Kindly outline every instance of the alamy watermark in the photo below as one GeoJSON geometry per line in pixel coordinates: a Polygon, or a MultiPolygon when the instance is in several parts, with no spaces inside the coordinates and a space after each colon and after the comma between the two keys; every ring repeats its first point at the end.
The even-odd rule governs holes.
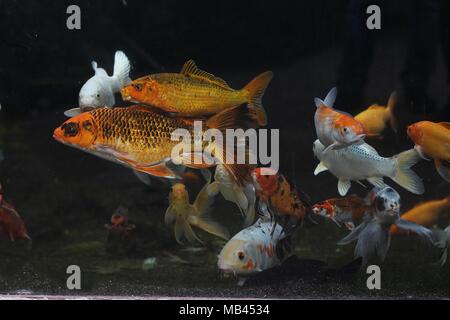
{"type": "Polygon", "coordinates": [[[201,164],[214,165],[219,163],[228,164],[250,164],[255,165],[260,164],[267,167],[262,169],[262,174],[271,174],[278,171],[279,167],[279,129],[249,129],[245,130],[241,129],[225,129],[225,137],[221,130],[211,128],[203,131],[203,121],[194,121],[194,127],[193,134],[188,130],[180,127],[171,133],[171,141],[180,141],[177,145],[173,147],[171,154],[171,159],[174,164],[201,164]],[[269,144],[271,149],[269,154],[269,144]]]}

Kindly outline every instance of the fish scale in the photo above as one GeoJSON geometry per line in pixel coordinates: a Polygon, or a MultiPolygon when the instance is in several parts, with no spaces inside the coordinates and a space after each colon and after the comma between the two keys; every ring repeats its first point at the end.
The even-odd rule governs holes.
{"type": "Polygon", "coordinates": [[[116,108],[114,109],[98,109],[90,112],[98,128],[96,143],[114,147],[117,151],[133,154],[138,162],[149,163],[155,162],[169,156],[173,146],[179,142],[170,140],[172,132],[179,128],[184,128],[191,131],[192,126],[176,118],[172,118],[151,112],[139,110],[131,110],[123,108],[116,108]]]}

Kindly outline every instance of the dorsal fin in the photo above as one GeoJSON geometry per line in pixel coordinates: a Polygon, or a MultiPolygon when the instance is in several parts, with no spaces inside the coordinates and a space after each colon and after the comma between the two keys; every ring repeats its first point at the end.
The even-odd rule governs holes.
{"type": "Polygon", "coordinates": [[[205,80],[227,89],[231,89],[227,83],[222,79],[211,74],[198,68],[193,60],[188,60],[183,66],[180,72],[182,75],[197,77],[205,80]]]}

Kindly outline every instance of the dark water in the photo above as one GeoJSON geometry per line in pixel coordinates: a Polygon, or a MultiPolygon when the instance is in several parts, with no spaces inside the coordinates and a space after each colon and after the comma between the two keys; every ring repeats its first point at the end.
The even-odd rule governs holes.
{"type": "MultiPolygon", "coordinates": [[[[168,71],[177,72],[184,60],[192,57],[205,69],[227,80],[232,87],[242,87],[255,75],[267,69],[274,70],[275,77],[264,98],[270,128],[280,128],[281,170],[315,201],[337,196],[337,180],[327,172],[315,177],[313,172],[317,162],[312,153],[312,143],[315,139],[313,97],[323,97],[338,81],[346,94],[338,104],[342,109],[355,113],[376,102],[384,104],[392,91],[397,90],[401,97],[396,111],[400,124],[398,137],[388,130],[383,140],[370,142],[383,156],[390,156],[413,146],[405,135],[405,126],[418,120],[448,121],[448,91],[446,57],[439,40],[435,37],[436,55],[428,54],[434,65],[422,77],[427,95],[411,98],[408,82],[402,77],[410,46],[410,28],[404,17],[395,20],[405,2],[386,6],[386,29],[376,35],[371,55],[359,54],[369,61],[365,78],[356,56],[350,65],[345,64],[347,30],[344,23],[350,1],[292,5],[298,16],[281,5],[260,4],[256,10],[260,17],[249,18],[244,13],[256,4],[247,4],[236,14],[232,4],[180,7],[177,2],[147,4],[131,1],[125,7],[120,1],[114,2],[99,16],[99,2],[84,2],[80,5],[87,19],[82,31],[71,33],[65,29],[65,4],[43,6],[35,1],[26,6],[12,0],[2,4],[3,23],[12,28],[10,34],[2,34],[3,55],[12,60],[2,65],[0,142],[5,158],[0,165],[0,182],[26,223],[33,241],[31,245],[21,241],[11,242],[2,238],[0,242],[0,293],[20,292],[74,294],[235,296],[268,297],[449,297],[450,263],[439,269],[430,266],[439,256],[439,250],[430,248],[413,237],[394,237],[382,269],[382,290],[372,292],[366,289],[366,272],[355,270],[346,272],[340,269],[353,260],[353,245],[339,247],[334,243],[348,233],[331,222],[322,221],[316,226],[299,229],[294,238],[293,253],[300,258],[297,272],[281,271],[285,274],[242,288],[236,287],[236,279],[222,277],[216,268],[217,256],[224,242],[198,230],[199,235],[207,244],[203,247],[180,246],[174,240],[173,229],[163,225],[169,186],[157,182],[151,188],[137,180],[130,170],[58,143],[52,139],[52,131],[65,120],[62,111],[76,104],[79,87],[91,76],[89,61],[94,58],[110,73],[114,50],[122,48],[133,63],[132,78],[157,71],[158,64],[168,71]],[[108,232],[104,226],[119,205],[128,207],[130,220],[136,227],[132,232],[134,240],[124,244],[108,241],[108,232]],[[82,271],[82,290],[73,292],[66,288],[66,267],[78,264],[82,271]],[[185,15],[197,9],[203,9],[204,25],[185,15]],[[156,265],[149,270],[143,271],[143,260],[156,257],[156,265]],[[269,26],[254,27],[264,16],[269,26]],[[23,24],[18,22],[21,16],[34,18],[23,24]],[[346,85],[355,89],[345,92],[346,85]],[[153,19],[146,19],[146,11],[153,19]]],[[[439,177],[431,162],[422,161],[413,168],[424,180],[426,193],[421,196],[413,195],[387,180],[402,196],[404,212],[423,200],[445,197],[450,194],[450,186],[439,177]]],[[[213,207],[213,215],[234,233],[239,231],[242,221],[235,206],[218,196],[213,207]]],[[[368,190],[354,183],[350,192],[363,196],[368,190]]],[[[424,29],[431,34],[439,33],[443,27],[437,23],[436,28],[424,29]]],[[[447,215],[439,223],[444,228],[449,220],[447,215]]]]}

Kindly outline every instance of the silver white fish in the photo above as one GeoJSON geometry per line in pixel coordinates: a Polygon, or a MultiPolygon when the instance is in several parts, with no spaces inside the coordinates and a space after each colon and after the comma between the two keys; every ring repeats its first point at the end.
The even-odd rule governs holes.
{"type": "Polygon", "coordinates": [[[375,187],[371,192],[371,198],[373,209],[373,218],[369,221],[364,221],[349,234],[337,243],[339,245],[345,245],[353,241],[357,240],[355,251],[355,258],[362,257],[362,266],[365,266],[373,258],[377,257],[383,262],[390,246],[391,239],[390,228],[393,224],[397,225],[400,229],[411,231],[419,236],[423,240],[428,243],[438,246],[433,233],[431,230],[415,223],[400,218],[400,195],[391,187],[386,186],[382,188],[375,187]]]}
{"type": "MultiPolygon", "coordinates": [[[[277,246],[283,246],[282,242],[287,236],[282,227],[278,224],[274,225],[274,222],[266,221],[259,219],[251,226],[242,230],[229,240],[221,251],[218,258],[218,268],[225,273],[231,273],[238,276],[245,277],[257,272],[271,268],[280,264],[287,256],[282,247],[277,249],[277,246]]],[[[239,280],[242,285],[245,278],[239,280]]]]}
{"type": "Polygon", "coordinates": [[[238,206],[242,213],[245,217],[244,226],[249,226],[254,222],[255,214],[256,192],[253,184],[248,184],[244,187],[239,186],[230,175],[222,164],[218,164],[215,169],[214,180],[208,187],[208,195],[212,197],[216,196],[220,192],[225,199],[234,203],[238,206]]]}
{"type": "Polygon", "coordinates": [[[352,145],[342,149],[337,150],[333,150],[323,153],[324,145],[317,139],[313,145],[313,152],[320,161],[314,172],[315,176],[321,172],[328,170],[338,179],[338,191],[341,196],[346,195],[351,186],[351,181],[359,182],[364,179],[368,181],[373,185],[379,187],[384,187],[383,177],[389,177],[405,189],[415,194],[423,194],[424,190],[422,179],[415,174],[410,168],[420,160],[420,157],[414,149],[408,150],[388,158],[380,156],[375,149],[366,143],[359,145],[352,145]]]}
{"type": "Polygon", "coordinates": [[[115,104],[115,99],[114,94],[120,91],[121,88],[132,81],[129,77],[130,67],[130,62],[126,55],[121,51],[116,51],[115,55],[113,75],[109,76],[103,68],[98,67],[97,62],[92,61],[92,67],[95,73],[82,87],[79,93],[79,107],[68,110],[63,113],[68,117],[72,117],[81,113],[95,108],[104,107],[113,107],[115,104]]]}

